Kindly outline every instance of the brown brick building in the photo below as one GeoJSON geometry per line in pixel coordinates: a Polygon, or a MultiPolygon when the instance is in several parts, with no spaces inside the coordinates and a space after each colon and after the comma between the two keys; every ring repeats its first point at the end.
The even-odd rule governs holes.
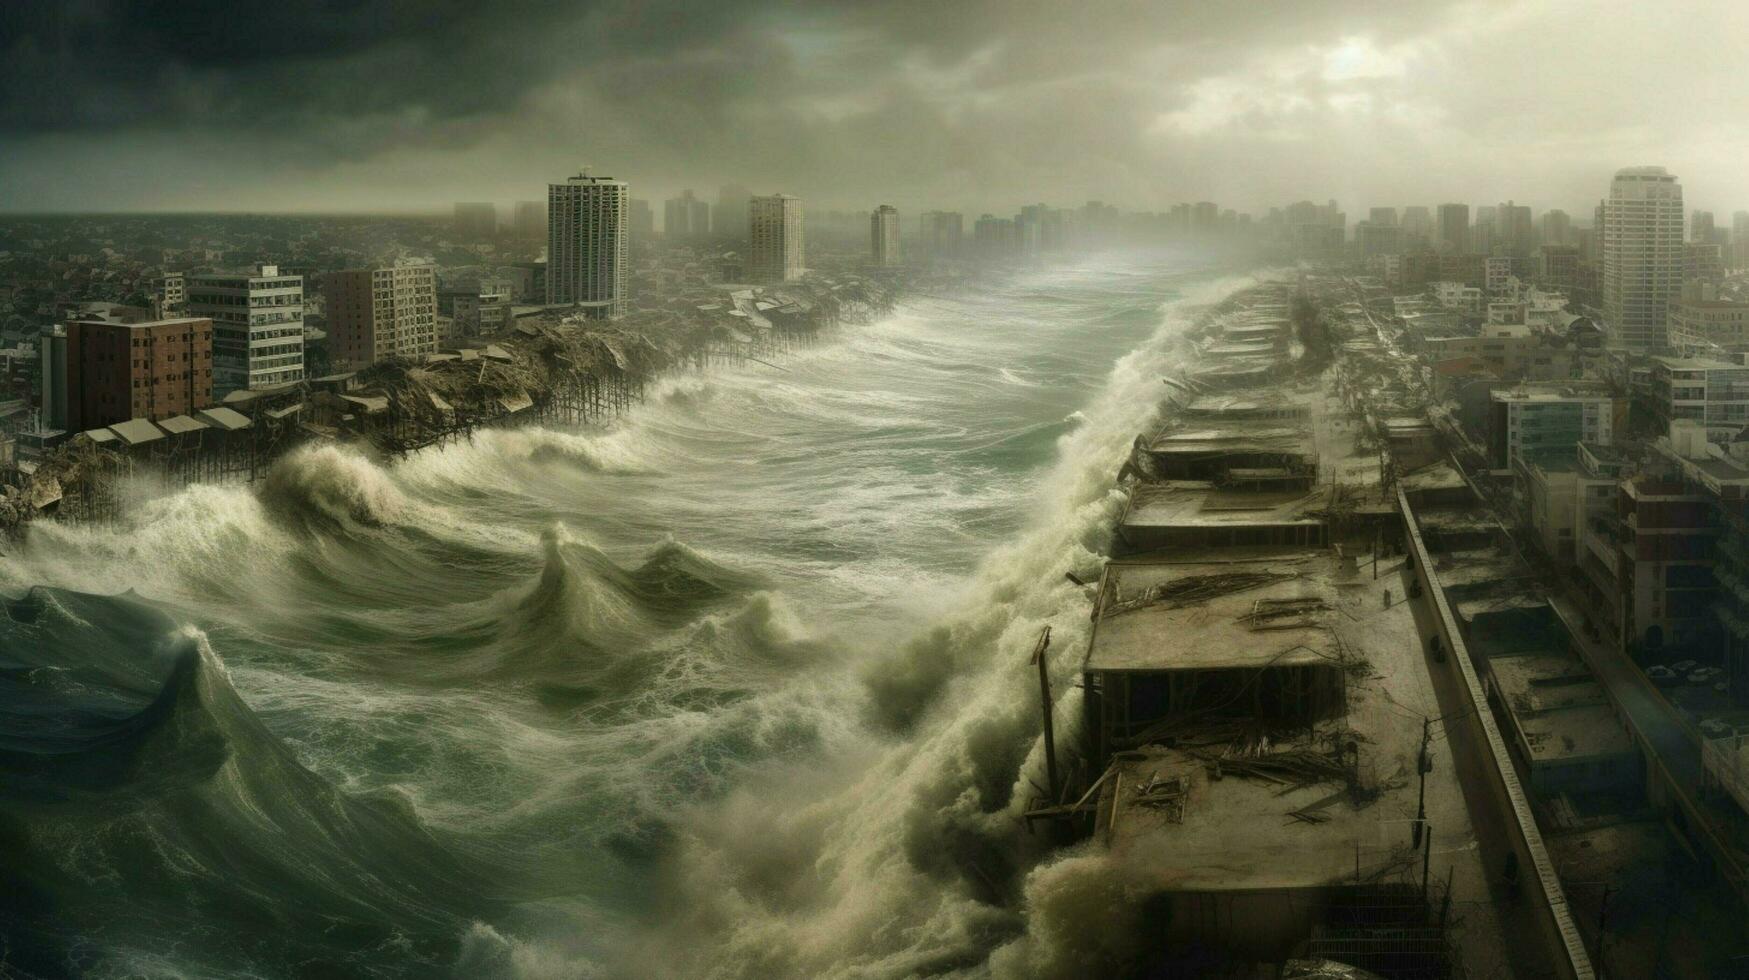
{"type": "Polygon", "coordinates": [[[75,321],[67,324],[67,373],[68,429],[75,432],[102,427],[135,418],[161,419],[212,406],[212,322],[206,318],[186,318],[128,323],[75,321]]]}

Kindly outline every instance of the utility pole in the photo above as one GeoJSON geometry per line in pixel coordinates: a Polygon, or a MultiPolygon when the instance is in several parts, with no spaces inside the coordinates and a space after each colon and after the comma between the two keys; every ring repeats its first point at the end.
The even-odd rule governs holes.
{"type": "Polygon", "coordinates": [[[1032,654],[1031,663],[1037,667],[1041,693],[1044,747],[1050,802],[1055,803],[1059,800],[1060,787],[1054,741],[1052,703],[1046,655],[1050,644],[1051,627],[1046,624],[1032,654]]]}
{"type": "Polygon", "coordinates": [[[1430,740],[1430,719],[1424,718],[1423,737],[1418,763],[1419,787],[1418,813],[1414,827],[1413,841],[1417,846],[1421,844],[1426,819],[1425,800],[1425,777],[1431,766],[1428,751],[1430,740]]]}

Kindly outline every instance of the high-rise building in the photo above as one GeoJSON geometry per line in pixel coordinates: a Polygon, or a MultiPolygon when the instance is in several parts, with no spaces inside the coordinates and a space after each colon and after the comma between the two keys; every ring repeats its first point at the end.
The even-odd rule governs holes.
{"type": "Polygon", "coordinates": [[[431,263],[403,260],[389,267],[344,270],[327,274],[323,286],[330,358],[336,370],[359,370],[384,359],[399,357],[416,357],[437,350],[437,298],[435,268],[431,263]]]}
{"type": "Polygon", "coordinates": [[[549,236],[546,294],[548,304],[575,307],[594,317],[611,317],[623,314],[627,308],[628,241],[627,226],[629,208],[628,185],[623,181],[581,174],[562,183],[549,185],[549,236]]]}
{"type": "Polygon", "coordinates": [[[65,429],[77,432],[136,419],[158,420],[211,407],[213,394],[212,322],[204,317],[135,322],[73,321],[65,324],[65,429]]]}
{"type": "Polygon", "coordinates": [[[1690,220],[1689,242],[1709,243],[1713,241],[1714,231],[1714,216],[1711,211],[1703,210],[1693,210],[1690,220]]]}
{"type": "Polygon", "coordinates": [[[1515,257],[1527,258],[1533,253],[1535,245],[1535,232],[1531,208],[1508,201],[1495,208],[1495,226],[1496,242],[1505,248],[1508,254],[1515,257]]]}
{"type": "Polygon", "coordinates": [[[882,204],[871,213],[871,258],[874,265],[884,267],[897,266],[900,259],[899,215],[897,209],[890,205],[882,204]]]}
{"type": "Polygon", "coordinates": [[[1542,214],[1540,232],[1541,240],[1544,245],[1560,246],[1570,244],[1572,233],[1570,216],[1563,210],[1553,209],[1542,214]]]}
{"type": "Polygon", "coordinates": [[[1667,347],[1667,320],[1670,303],[1679,295],[1685,256],[1683,245],[1684,213],[1681,188],[1677,178],[1661,167],[1632,167],[1617,171],[1603,206],[1603,251],[1602,306],[1611,345],[1638,351],[1657,351],[1667,347]]]}
{"type": "Polygon", "coordinates": [[[1400,223],[1405,245],[1431,245],[1434,240],[1434,222],[1429,208],[1422,206],[1408,206],[1403,209],[1400,223]]]}
{"type": "Polygon", "coordinates": [[[1749,211],[1738,211],[1733,214],[1731,241],[1731,264],[1734,269],[1742,269],[1749,268],[1749,211]]]}
{"type": "Polygon", "coordinates": [[[1002,219],[986,213],[974,222],[974,238],[979,256],[986,258],[1000,258],[1011,254],[1017,250],[1018,244],[1015,222],[1010,219],[1002,219]]]}
{"type": "Polygon", "coordinates": [[[546,231],[546,210],[542,201],[517,201],[514,206],[513,219],[513,229],[516,236],[521,239],[537,241],[545,237],[546,231]]]}
{"type": "Polygon", "coordinates": [[[754,282],[773,282],[799,279],[804,272],[803,207],[800,198],[785,194],[752,197],[748,203],[750,243],[747,272],[754,282]]]}
{"type": "Polygon", "coordinates": [[[712,217],[713,225],[718,236],[738,235],[749,228],[749,202],[753,195],[750,189],[738,184],[729,184],[721,187],[712,217]]]}
{"type": "Polygon", "coordinates": [[[1438,207],[1438,243],[1442,251],[1458,254],[1464,254],[1470,251],[1469,207],[1465,204],[1443,204],[1438,207]]]}
{"type": "Polygon", "coordinates": [[[956,256],[962,248],[964,228],[963,216],[957,212],[929,211],[922,216],[922,239],[925,253],[933,257],[956,256]]]}
{"type": "Polygon", "coordinates": [[[693,191],[689,189],[683,191],[679,197],[664,201],[664,237],[671,241],[690,240],[706,237],[710,232],[710,210],[706,202],[695,197],[693,191]]]}
{"type": "Polygon", "coordinates": [[[152,298],[154,316],[161,319],[178,317],[182,314],[186,299],[186,282],[182,273],[169,273],[156,281],[152,298]]]}
{"type": "Polygon", "coordinates": [[[654,236],[654,211],[649,201],[641,199],[631,199],[629,203],[630,210],[628,222],[628,232],[632,239],[647,242],[654,236]]]}
{"type": "Polygon", "coordinates": [[[1723,247],[1716,244],[1699,241],[1686,243],[1683,248],[1683,282],[1699,281],[1714,284],[1722,283],[1725,277],[1726,267],[1723,247]]]}
{"type": "Polygon", "coordinates": [[[1373,227],[1398,227],[1397,210],[1393,207],[1374,207],[1369,210],[1369,215],[1367,219],[1373,227]]]}
{"type": "Polygon", "coordinates": [[[490,203],[455,203],[454,208],[454,230],[460,236],[466,239],[491,238],[496,232],[496,207],[490,203]]]}
{"type": "Polygon", "coordinates": [[[187,278],[186,314],[212,321],[213,397],[218,398],[236,390],[296,382],[304,379],[304,277],[282,273],[277,265],[260,265],[246,271],[190,274],[187,278]]]}

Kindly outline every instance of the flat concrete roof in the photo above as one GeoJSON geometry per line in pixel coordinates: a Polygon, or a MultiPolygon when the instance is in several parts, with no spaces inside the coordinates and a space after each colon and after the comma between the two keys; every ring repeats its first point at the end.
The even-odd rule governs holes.
{"type": "MultiPolygon", "coordinates": [[[[1329,626],[1348,604],[1346,593],[1362,590],[1376,598],[1371,581],[1358,572],[1342,575],[1333,551],[1281,552],[1270,557],[1199,561],[1113,561],[1107,565],[1095,626],[1085,662],[1086,671],[1165,671],[1226,669],[1339,664],[1343,652],[1329,626]]],[[[1232,548],[1209,553],[1232,556],[1232,548]]]]}
{"type": "Polygon", "coordinates": [[[1324,484],[1307,491],[1246,491],[1224,490],[1204,481],[1168,481],[1163,483],[1139,485],[1133,492],[1122,524],[1127,527],[1179,527],[1184,526],[1229,527],[1294,524],[1317,525],[1323,523],[1322,512],[1329,506],[1330,488],[1324,484]]]}
{"type": "Polygon", "coordinates": [[[1240,450],[1256,450],[1290,452],[1309,457],[1314,454],[1308,429],[1300,426],[1283,426],[1279,420],[1260,420],[1249,422],[1235,420],[1216,426],[1187,424],[1162,431],[1150,442],[1149,449],[1156,453],[1210,454],[1240,450]]]}

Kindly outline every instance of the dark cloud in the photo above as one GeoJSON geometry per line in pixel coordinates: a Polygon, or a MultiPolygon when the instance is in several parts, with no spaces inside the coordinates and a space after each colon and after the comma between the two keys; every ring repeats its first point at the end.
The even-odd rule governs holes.
{"type": "Polygon", "coordinates": [[[1749,31],[1749,4],[1688,0],[1663,34],[1648,37],[1625,0],[1409,0],[1379,5],[1340,0],[718,0],[289,0],[267,4],[107,0],[0,0],[0,208],[27,206],[135,206],[361,207],[534,197],[543,182],[584,162],[633,180],[641,197],[735,180],[836,205],[871,201],[1000,209],[1025,199],[1067,203],[1097,197],[1145,208],[1206,197],[1252,209],[1301,197],[1364,203],[1510,198],[1574,209],[1621,163],[1660,162],[1723,186],[1749,142],[1733,121],[1746,84],[1719,39],[1749,31]]]}

